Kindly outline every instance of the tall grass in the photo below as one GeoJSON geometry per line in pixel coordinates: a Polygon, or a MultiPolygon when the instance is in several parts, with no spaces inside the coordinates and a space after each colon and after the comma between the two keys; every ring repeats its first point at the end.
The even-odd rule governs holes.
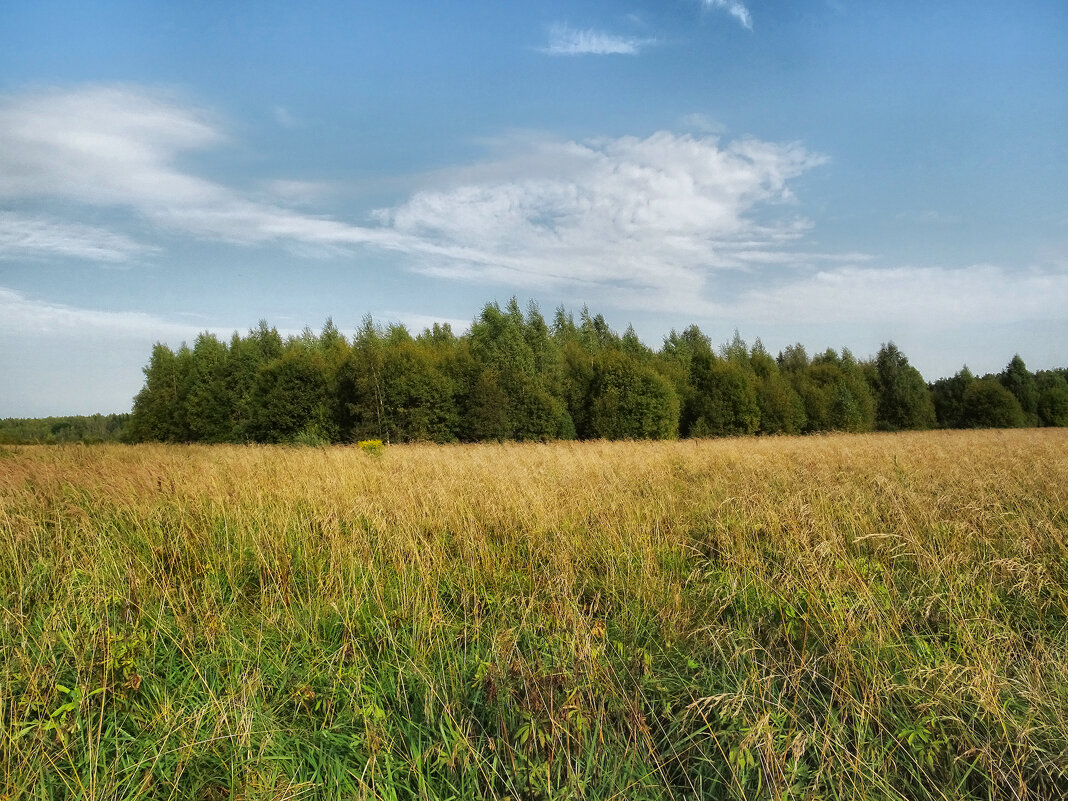
{"type": "Polygon", "coordinates": [[[360,449],[172,446],[6,447],[0,460],[0,798],[394,799],[507,798],[1035,799],[1068,797],[1068,430],[1048,430],[672,442],[390,447],[376,455],[360,449]]]}

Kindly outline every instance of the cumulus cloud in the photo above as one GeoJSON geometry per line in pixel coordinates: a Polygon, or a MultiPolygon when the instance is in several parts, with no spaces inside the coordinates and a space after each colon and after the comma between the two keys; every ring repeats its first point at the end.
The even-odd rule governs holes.
{"type": "Polygon", "coordinates": [[[751,30],[752,26],[751,14],[745,4],[739,0],[704,0],[705,7],[724,11],[734,18],[745,28],[751,30]]]}
{"type": "Polygon", "coordinates": [[[617,35],[592,29],[575,29],[561,23],[550,28],[548,44],[541,51],[551,55],[610,55],[614,54],[631,55],[637,54],[643,47],[652,43],[652,40],[617,35]]]}
{"type": "Polygon", "coordinates": [[[99,227],[60,221],[51,218],[0,211],[0,260],[6,260],[44,255],[57,255],[101,262],[124,263],[151,252],[155,249],[136,242],[127,236],[99,227]]]}
{"type": "Polygon", "coordinates": [[[452,186],[417,192],[401,205],[378,213],[381,224],[399,236],[427,274],[535,289],[568,286],[601,286],[663,298],[665,303],[692,302],[704,291],[708,276],[719,269],[746,269],[753,251],[779,252],[809,228],[793,207],[789,180],[826,160],[797,144],[778,145],[749,139],[721,145],[717,139],[660,132],[645,138],[627,137],[580,142],[534,140],[511,155],[473,169],[470,181],[455,173],[452,186]]]}

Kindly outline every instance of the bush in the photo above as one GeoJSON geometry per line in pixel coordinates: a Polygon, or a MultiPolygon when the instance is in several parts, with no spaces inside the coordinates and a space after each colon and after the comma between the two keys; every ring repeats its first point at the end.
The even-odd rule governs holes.
{"type": "Polygon", "coordinates": [[[377,439],[373,439],[371,440],[363,440],[358,443],[358,447],[365,453],[373,457],[379,457],[384,453],[385,447],[382,441],[377,439]]]}

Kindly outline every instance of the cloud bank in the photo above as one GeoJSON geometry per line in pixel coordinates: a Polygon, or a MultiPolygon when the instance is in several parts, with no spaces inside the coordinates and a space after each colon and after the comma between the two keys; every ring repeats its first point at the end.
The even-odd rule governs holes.
{"type": "Polygon", "coordinates": [[[833,324],[879,326],[928,331],[975,325],[1004,325],[1026,320],[1037,322],[1065,320],[1062,299],[1068,296],[1068,270],[1045,268],[1009,270],[997,265],[980,264],[959,268],[924,266],[881,268],[848,265],[801,274],[773,284],[745,292],[721,311],[740,321],[769,325],[785,320],[798,325],[820,325],[833,324]]]}

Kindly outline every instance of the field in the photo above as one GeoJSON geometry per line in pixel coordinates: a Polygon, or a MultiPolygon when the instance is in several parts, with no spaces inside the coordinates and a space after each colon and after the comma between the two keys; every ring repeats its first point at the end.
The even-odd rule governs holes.
{"type": "Polygon", "coordinates": [[[633,443],[574,443],[388,447],[378,456],[355,447],[62,446],[0,448],[0,798],[169,799],[683,799],[1031,799],[1068,798],[1068,429],[633,443]]]}

